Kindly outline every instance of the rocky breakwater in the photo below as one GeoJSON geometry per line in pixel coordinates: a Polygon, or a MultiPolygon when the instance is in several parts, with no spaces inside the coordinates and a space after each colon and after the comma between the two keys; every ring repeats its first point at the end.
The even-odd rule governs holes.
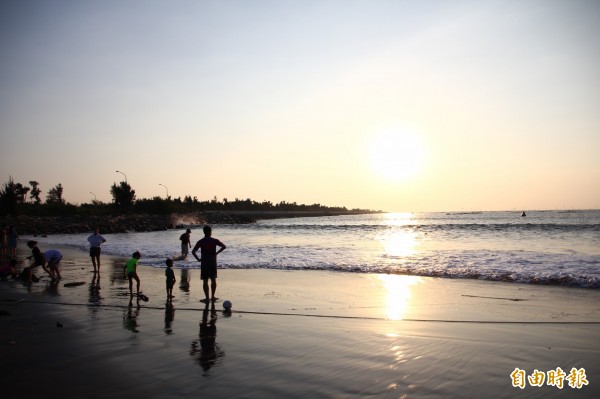
{"type": "Polygon", "coordinates": [[[103,234],[116,233],[157,231],[206,224],[241,224],[254,223],[255,219],[244,215],[215,212],[208,213],[174,214],[161,215],[137,214],[99,216],[95,215],[83,216],[20,216],[2,218],[0,223],[5,226],[13,225],[19,234],[41,235],[58,234],[74,234],[90,232],[98,227],[103,234]]]}

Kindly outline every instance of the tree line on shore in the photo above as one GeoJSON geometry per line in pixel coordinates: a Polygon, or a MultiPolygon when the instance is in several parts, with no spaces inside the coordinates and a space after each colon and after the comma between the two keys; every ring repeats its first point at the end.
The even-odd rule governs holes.
{"type": "Polygon", "coordinates": [[[63,197],[63,186],[59,183],[47,192],[44,202],[41,197],[42,193],[38,181],[29,181],[29,186],[15,182],[11,176],[0,190],[0,215],[60,216],[126,214],[162,214],[219,211],[224,212],[233,211],[269,212],[273,211],[288,212],[357,213],[380,212],[366,209],[348,209],[344,207],[329,207],[317,203],[309,205],[285,202],[273,203],[267,200],[260,202],[249,199],[238,199],[230,200],[226,198],[219,200],[216,196],[209,200],[201,201],[188,195],[183,198],[162,198],[158,196],[140,199],[136,198],[135,191],[126,181],[121,181],[118,185],[114,183],[110,188],[113,202],[107,203],[92,199],[91,203],[77,204],[68,203],[63,197]]]}

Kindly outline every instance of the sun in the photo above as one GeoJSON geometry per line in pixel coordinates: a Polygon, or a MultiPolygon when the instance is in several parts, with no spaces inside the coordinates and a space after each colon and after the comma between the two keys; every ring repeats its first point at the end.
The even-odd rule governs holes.
{"type": "Polygon", "coordinates": [[[422,169],[425,159],[425,155],[423,145],[421,139],[415,134],[409,131],[395,130],[389,130],[380,133],[375,137],[371,145],[370,152],[370,159],[372,170],[381,178],[393,182],[402,182],[412,178],[422,169]]]}

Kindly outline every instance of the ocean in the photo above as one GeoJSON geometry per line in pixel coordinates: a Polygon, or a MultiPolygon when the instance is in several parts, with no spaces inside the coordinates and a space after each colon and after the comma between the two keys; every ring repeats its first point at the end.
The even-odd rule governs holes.
{"type": "MultiPolygon", "coordinates": [[[[525,217],[519,212],[382,213],[377,214],[261,220],[253,224],[241,225],[213,225],[213,236],[227,245],[227,250],[219,255],[219,266],[223,268],[250,269],[258,268],[292,270],[325,270],[346,273],[380,273],[498,281],[511,283],[542,284],[584,288],[600,288],[600,210],[572,211],[529,211],[525,217]]],[[[179,236],[184,232],[184,228],[156,232],[109,234],[103,234],[107,241],[103,246],[103,253],[127,257],[137,250],[142,253],[141,265],[164,267],[165,258],[178,256],[180,252],[179,236]]],[[[36,237],[43,251],[55,245],[67,245],[88,251],[87,234],[36,237]]],[[[188,259],[175,262],[175,268],[200,268],[190,251],[188,259]]],[[[202,226],[189,226],[192,230],[192,243],[203,237],[202,226]]]]}

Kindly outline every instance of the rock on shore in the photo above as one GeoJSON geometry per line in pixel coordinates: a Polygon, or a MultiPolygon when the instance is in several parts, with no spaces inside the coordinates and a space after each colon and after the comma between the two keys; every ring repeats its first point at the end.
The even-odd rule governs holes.
{"type": "Polygon", "coordinates": [[[239,224],[254,223],[255,219],[245,215],[216,212],[208,213],[174,214],[159,215],[139,214],[97,216],[93,215],[87,216],[45,216],[41,217],[29,216],[6,217],[0,221],[2,225],[8,226],[13,225],[19,234],[33,234],[37,235],[58,234],[70,234],[90,232],[99,227],[101,233],[113,233],[136,232],[156,231],[189,226],[208,224],[239,224]]]}

